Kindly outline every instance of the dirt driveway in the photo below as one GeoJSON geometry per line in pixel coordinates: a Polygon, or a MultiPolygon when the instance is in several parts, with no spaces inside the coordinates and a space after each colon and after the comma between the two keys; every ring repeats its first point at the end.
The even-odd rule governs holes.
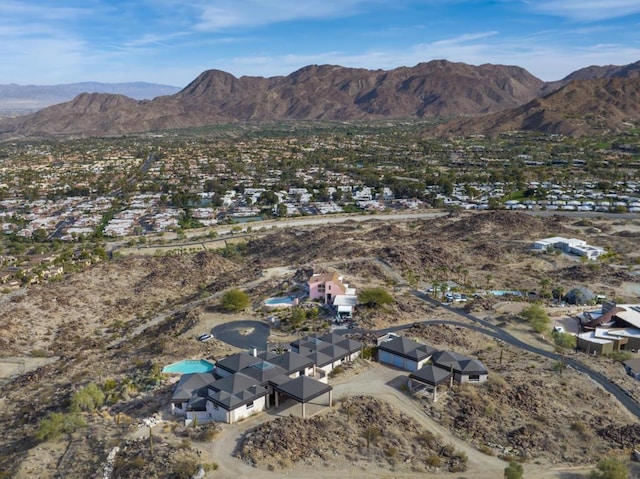
{"type": "MultiPolygon", "coordinates": [[[[370,395],[386,401],[394,407],[410,416],[426,429],[441,435],[444,443],[450,443],[467,454],[469,468],[467,474],[439,473],[436,477],[449,478],[473,477],[479,479],[492,479],[502,477],[506,463],[499,459],[482,453],[456,437],[420,410],[417,404],[400,390],[399,386],[405,382],[408,373],[374,363],[368,367],[355,372],[351,371],[330,382],[334,389],[334,404],[342,398],[353,395],[370,395]]],[[[234,452],[240,443],[242,436],[246,431],[259,424],[276,418],[282,414],[269,411],[247,419],[238,424],[223,426],[223,432],[211,443],[194,443],[194,446],[202,451],[203,462],[216,462],[220,468],[214,473],[217,478],[235,479],[259,476],[263,478],[302,477],[313,479],[337,477],[338,473],[343,478],[406,478],[415,477],[415,472],[401,472],[377,468],[373,462],[370,468],[355,466],[345,460],[334,461],[330,468],[295,467],[277,471],[258,469],[234,457],[234,452]]],[[[527,476],[541,478],[562,478],[560,470],[554,470],[542,464],[525,464],[524,469],[527,476]]],[[[574,468],[570,472],[578,472],[574,468]]]]}

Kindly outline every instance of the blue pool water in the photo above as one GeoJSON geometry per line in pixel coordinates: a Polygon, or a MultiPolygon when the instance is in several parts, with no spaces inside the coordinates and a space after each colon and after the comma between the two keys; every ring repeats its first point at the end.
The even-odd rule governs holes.
{"type": "Polygon", "coordinates": [[[204,360],[183,360],[164,367],[162,371],[164,373],[177,373],[181,374],[200,373],[211,372],[214,368],[214,364],[208,361],[204,360]]]}
{"type": "Polygon", "coordinates": [[[495,296],[503,296],[507,295],[518,296],[522,296],[522,293],[519,291],[507,291],[497,290],[493,290],[489,292],[495,296]]]}
{"type": "Polygon", "coordinates": [[[295,301],[296,298],[292,296],[288,297],[277,297],[269,298],[264,301],[264,304],[272,306],[277,305],[293,305],[295,301]]]}

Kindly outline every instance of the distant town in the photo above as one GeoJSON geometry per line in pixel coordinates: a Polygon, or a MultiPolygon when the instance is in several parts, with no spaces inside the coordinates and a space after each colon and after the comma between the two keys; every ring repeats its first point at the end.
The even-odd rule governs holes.
{"type": "Polygon", "coordinates": [[[61,274],[59,254],[51,256],[50,248],[31,248],[30,244],[84,243],[68,252],[76,265],[101,259],[105,242],[115,238],[144,243],[146,235],[176,232],[179,236],[187,229],[299,216],[433,209],[466,210],[502,209],[600,213],[640,213],[639,151],[622,138],[612,137],[610,142],[518,133],[503,135],[497,141],[480,136],[452,141],[426,140],[421,137],[421,122],[367,124],[303,123],[295,125],[275,124],[270,127],[228,126],[193,132],[170,132],[129,137],[4,143],[0,147],[0,224],[8,247],[3,258],[3,281],[37,277],[48,278],[61,274]],[[27,271],[36,270],[37,275],[25,275],[23,254],[29,255],[27,271]]]}

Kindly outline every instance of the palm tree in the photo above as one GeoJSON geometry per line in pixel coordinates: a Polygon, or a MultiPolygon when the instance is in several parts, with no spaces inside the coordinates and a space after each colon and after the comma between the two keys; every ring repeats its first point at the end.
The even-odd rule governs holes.
{"type": "Polygon", "coordinates": [[[548,278],[542,278],[540,281],[540,287],[541,285],[540,291],[539,293],[541,298],[547,298],[549,293],[548,292],[548,287],[550,286],[551,282],[548,278]]]}

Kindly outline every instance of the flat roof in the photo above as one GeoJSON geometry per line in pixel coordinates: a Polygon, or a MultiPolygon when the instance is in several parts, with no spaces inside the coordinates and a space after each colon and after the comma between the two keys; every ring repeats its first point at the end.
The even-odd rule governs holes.
{"type": "Polygon", "coordinates": [[[610,339],[605,339],[601,337],[596,337],[596,335],[594,331],[583,333],[577,335],[578,339],[582,339],[593,343],[602,344],[607,344],[612,342],[614,340],[610,339]]]}

